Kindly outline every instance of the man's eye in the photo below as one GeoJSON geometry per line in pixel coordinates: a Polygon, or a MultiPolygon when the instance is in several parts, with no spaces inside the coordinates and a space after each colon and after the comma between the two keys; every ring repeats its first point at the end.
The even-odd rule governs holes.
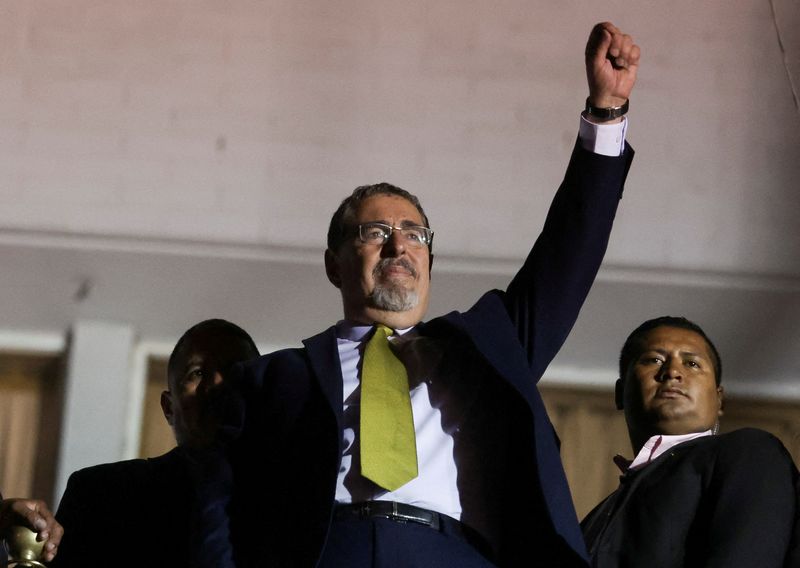
{"type": "Polygon", "coordinates": [[[386,230],[380,227],[374,226],[369,226],[364,231],[364,236],[368,239],[372,240],[385,239],[386,237],[386,230]]]}
{"type": "Polygon", "coordinates": [[[691,361],[687,361],[687,365],[694,368],[699,368],[700,366],[698,362],[689,360],[691,361]]]}
{"type": "Polygon", "coordinates": [[[204,375],[205,374],[203,369],[199,368],[191,371],[187,374],[188,379],[193,380],[198,379],[202,379],[204,375]]]}
{"type": "Polygon", "coordinates": [[[425,240],[424,236],[422,232],[417,230],[412,229],[406,231],[406,237],[407,239],[416,243],[421,243],[425,240]]]}

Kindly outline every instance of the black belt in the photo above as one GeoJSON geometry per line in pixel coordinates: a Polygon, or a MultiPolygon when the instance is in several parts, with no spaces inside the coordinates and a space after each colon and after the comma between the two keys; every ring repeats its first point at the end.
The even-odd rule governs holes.
{"type": "Polygon", "coordinates": [[[491,559],[491,549],[486,541],[477,531],[453,518],[438,512],[402,503],[390,501],[367,501],[353,504],[337,504],[334,513],[334,519],[339,520],[351,518],[363,519],[384,518],[400,523],[414,523],[457,537],[467,542],[487,558],[491,559]]]}

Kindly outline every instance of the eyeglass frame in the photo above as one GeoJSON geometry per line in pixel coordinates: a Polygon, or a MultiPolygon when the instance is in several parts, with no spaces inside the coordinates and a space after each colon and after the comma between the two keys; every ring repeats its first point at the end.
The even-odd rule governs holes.
{"type": "MultiPolygon", "coordinates": [[[[410,225],[399,227],[395,227],[388,224],[376,221],[373,221],[355,225],[355,232],[360,242],[364,244],[370,244],[364,237],[362,233],[362,228],[370,226],[377,227],[385,229],[386,235],[383,241],[380,245],[384,245],[391,237],[394,231],[398,231],[403,232],[411,229],[422,230],[426,237],[426,241],[420,243],[420,248],[426,246],[431,250],[434,233],[434,231],[428,227],[421,225],[410,225]]],[[[407,241],[413,245],[414,241],[407,241]]]]}

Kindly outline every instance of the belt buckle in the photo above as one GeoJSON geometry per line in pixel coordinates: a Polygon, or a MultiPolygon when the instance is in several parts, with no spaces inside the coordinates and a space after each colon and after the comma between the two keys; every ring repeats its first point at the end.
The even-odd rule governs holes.
{"type": "Polygon", "coordinates": [[[440,530],[439,516],[438,513],[426,511],[427,515],[408,513],[400,511],[399,504],[393,501],[392,503],[392,510],[388,517],[397,522],[401,522],[406,523],[411,522],[427,526],[435,530],[440,530]]]}

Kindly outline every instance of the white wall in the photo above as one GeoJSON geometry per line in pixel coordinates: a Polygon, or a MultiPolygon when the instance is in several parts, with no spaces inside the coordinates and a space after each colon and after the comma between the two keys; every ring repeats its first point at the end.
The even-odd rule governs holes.
{"type": "Polygon", "coordinates": [[[639,2],[440,2],[288,1],[219,3],[215,2],[21,1],[4,2],[0,35],[3,68],[0,74],[0,228],[313,247],[320,245],[331,209],[354,185],[386,179],[421,193],[437,226],[441,253],[508,258],[524,254],[562,173],[586,91],[582,65],[583,44],[591,23],[608,17],[634,34],[644,50],[641,78],[632,102],[630,139],[641,150],[608,260],[618,264],[800,275],[800,232],[795,230],[800,198],[793,181],[800,177],[800,120],[789,81],[800,79],[800,8],[790,0],[639,2]],[[780,51],[775,21],[787,52],[780,51]]]}

